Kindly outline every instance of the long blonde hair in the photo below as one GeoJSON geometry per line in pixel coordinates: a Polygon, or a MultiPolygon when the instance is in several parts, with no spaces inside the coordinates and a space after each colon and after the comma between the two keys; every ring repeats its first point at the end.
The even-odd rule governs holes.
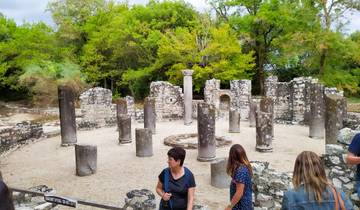
{"type": "Polygon", "coordinates": [[[297,188],[301,185],[304,184],[305,189],[307,193],[313,192],[315,196],[315,200],[318,202],[321,202],[323,198],[322,195],[329,183],[326,177],[325,170],[321,160],[318,155],[313,152],[309,151],[303,151],[298,155],[296,159],[293,173],[293,177],[292,181],[295,188],[297,188]]]}
{"type": "Polygon", "coordinates": [[[252,175],[252,167],[247,157],[246,153],[244,149],[241,145],[237,144],[235,144],[230,148],[228,161],[227,165],[227,169],[226,171],[229,176],[234,177],[234,174],[236,170],[239,166],[243,165],[247,167],[251,177],[252,175]]]}

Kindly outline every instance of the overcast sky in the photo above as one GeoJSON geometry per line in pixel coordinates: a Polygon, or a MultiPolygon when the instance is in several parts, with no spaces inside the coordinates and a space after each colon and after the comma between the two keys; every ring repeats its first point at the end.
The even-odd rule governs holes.
{"type": "MultiPolygon", "coordinates": [[[[53,25],[49,12],[45,12],[46,7],[49,0],[0,0],[0,12],[4,14],[6,17],[14,19],[18,24],[22,24],[24,21],[29,22],[35,22],[42,21],[48,24],[53,25]]],[[[350,23],[346,28],[348,33],[356,31],[360,31],[360,13],[352,14],[348,14],[349,19],[350,23]]],[[[210,8],[209,7],[204,0],[184,0],[190,3],[198,10],[203,11],[210,8]]],[[[128,2],[131,4],[145,4],[149,0],[129,0],[128,2]]]]}

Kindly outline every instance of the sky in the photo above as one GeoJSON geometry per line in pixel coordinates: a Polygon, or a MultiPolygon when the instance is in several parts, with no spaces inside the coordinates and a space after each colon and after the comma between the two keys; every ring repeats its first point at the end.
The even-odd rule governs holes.
{"type": "MultiPolygon", "coordinates": [[[[0,0],[0,13],[2,13],[8,18],[14,19],[17,24],[21,24],[25,21],[26,22],[37,22],[42,21],[50,25],[53,25],[53,21],[52,21],[50,13],[45,11],[47,4],[49,0],[0,0]]],[[[350,22],[345,31],[348,34],[358,30],[360,32],[360,16],[359,11],[358,13],[352,14],[348,13],[347,16],[349,18],[350,22]]],[[[206,0],[184,0],[187,2],[191,3],[197,10],[202,12],[209,9],[210,7],[206,2],[206,0]]],[[[127,0],[131,4],[144,4],[148,2],[148,0],[127,0]]]]}

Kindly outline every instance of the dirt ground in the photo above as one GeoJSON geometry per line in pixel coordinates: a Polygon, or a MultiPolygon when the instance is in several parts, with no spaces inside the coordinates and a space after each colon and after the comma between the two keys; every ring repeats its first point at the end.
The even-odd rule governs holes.
{"type": "MultiPolygon", "coordinates": [[[[145,188],[151,190],[155,193],[155,188],[157,181],[157,176],[166,165],[167,158],[166,154],[170,147],[166,146],[162,143],[164,138],[170,135],[197,132],[197,124],[195,120],[190,126],[185,126],[182,121],[157,122],[157,132],[153,137],[153,144],[154,156],[147,158],[140,158],[135,156],[135,138],[134,129],[143,127],[142,123],[132,123],[133,141],[130,145],[118,145],[118,134],[115,127],[105,128],[89,131],[78,131],[78,143],[97,145],[98,153],[97,171],[94,175],[83,177],[75,176],[75,154],[74,147],[60,147],[61,140],[60,136],[42,140],[19,149],[0,159],[0,169],[6,182],[11,186],[21,188],[27,188],[43,184],[56,189],[57,194],[69,197],[98,202],[106,204],[123,206],[126,192],[135,189],[141,189],[145,188]]],[[[255,151],[255,128],[250,128],[247,122],[241,122],[241,133],[228,133],[228,121],[219,119],[216,123],[216,135],[229,137],[235,143],[243,145],[247,152],[249,160],[270,161],[270,167],[280,171],[292,171],[296,156],[303,150],[311,150],[319,154],[324,153],[324,139],[312,139],[308,137],[308,127],[296,125],[275,125],[275,137],[273,142],[274,152],[270,153],[260,153],[255,151]]],[[[197,161],[197,150],[187,150],[185,165],[194,173],[197,185],[195,203],[206,205],[212,210],[224,209],[229,199],[229,189],[218,189],[210,185],[210,163],[197,161]]],[[[217,157],[224,157],[228,155],[229,147],[217,148],[217,157]]],[[[79,205],[78,209],[95,209],[79,205]]]]}

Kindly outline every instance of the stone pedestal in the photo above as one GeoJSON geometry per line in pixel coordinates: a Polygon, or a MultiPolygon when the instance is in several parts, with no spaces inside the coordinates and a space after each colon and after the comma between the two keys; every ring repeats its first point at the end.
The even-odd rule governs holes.
{"type": "Polygon", "coordinates": [[[217,159],[211,162],[211,185],[218,188],[228,188],[230,184],[231,180],[231,177],[226,173],[227,159],[225,158],[220,158],[222,159],[217,159]]]}
{"type": "Polygon", "coordinates": [[[234,109],[231,109],[230,107],[229,114],[229,132],[232,133],[240,133],[240,112],[238,110],[234,109]]]}
{"type": "Polygon", "coordinates": [[[271,134],[273,138],[274,136],[274,102],[272,98],[267,97],[260,100],[260,111],[263,112],[271,114],[271,134]]]}
{"type": "Polygon", "coordinates": [[[92,145],[80,145],[76,144],[75,146],[76,166],[76,175],[79,176],[85,176],[90,175],[95,173],[97,168],[97,147],[92,145]]]}
{"type": "Polygon", "coordinates": [[[337,139],[339,131],[343,126],[343,115],[344,117],[343,108],[344,100],[341,96],[333,94],[330,94],[325,97],[325,140],[326,144],[337,144],[337,139]]]}
{"type": "Polygon", "coordinates": [[[66,86],[60,86],[59,85],[58,90],[59,109],[60,117],[61,139],[61,145],[64,146],[72,145],[76,143],[77,142],[76,129],[75,113],[74,94],[71,88],[66,86]]]}
{"type": "Polygon", "coordinates": [[[136,150],[136,156],[139,157],[149,157],[153,156],[152,134],[151,130],[148,128],[140,129],[142,128],[136,128],[135,131],[136,150]]]}
{"type": "Polygon", "coordinates": [[[309,126],[309,137],[312,138],[324,138],[325,130],[325,108],[324,91],[324,87],[323,85],[318,83],[313,83],[315,84],[311,84],[310,99],[310,105],[309,126]]]}
{"type": "Polygon", "coordinates": [[[197,160],[202,161],[210,161],[216,158],[216,151],[215,128],[215,109],[211,106],[203,102],[198,104],[198,120],[197,118],[198,126],[198,155],[197,160]]]}
{"type": "Polygon", "coordinates": [[[151,130],[152,134],[155,134],[156,130],[156,121],[155,104],[155,98],[147,97],[145,98],[144,107],[144,128],[148,128],[151,130]]]}
{"type": "Polygon", "coordinates": [[[267,113],[259,111],[256,114],[256,150],[260,152],[272,152],[273,149],[272,144],[272,134],[271,123],[272,117],[270,113],[267,113]]]}
{"type": "Polygon", "coordinates": [[[182,72],[184,76],[183,80],[184,98],[184,124],[187,125],[191,124],[192,122],[192,100],[193,96],[192,83],[192,78],[193,70],[183,70],[182,72]]]}
{"type": "Polygon", "coordinates": [[[249,126],[251,127],[255,127],[256,125],[256,119],[257,103],[255,101],[251,100],[250,99],[250,104],[249,119],[249,126]]]}
{"type": "Polygon", "coordinates": [[[119,142],[120,144],[124,144],[131,143],[131,117],[127,115],[122,115],[118,117],[118,126],[119,138],[119,142]]]}

